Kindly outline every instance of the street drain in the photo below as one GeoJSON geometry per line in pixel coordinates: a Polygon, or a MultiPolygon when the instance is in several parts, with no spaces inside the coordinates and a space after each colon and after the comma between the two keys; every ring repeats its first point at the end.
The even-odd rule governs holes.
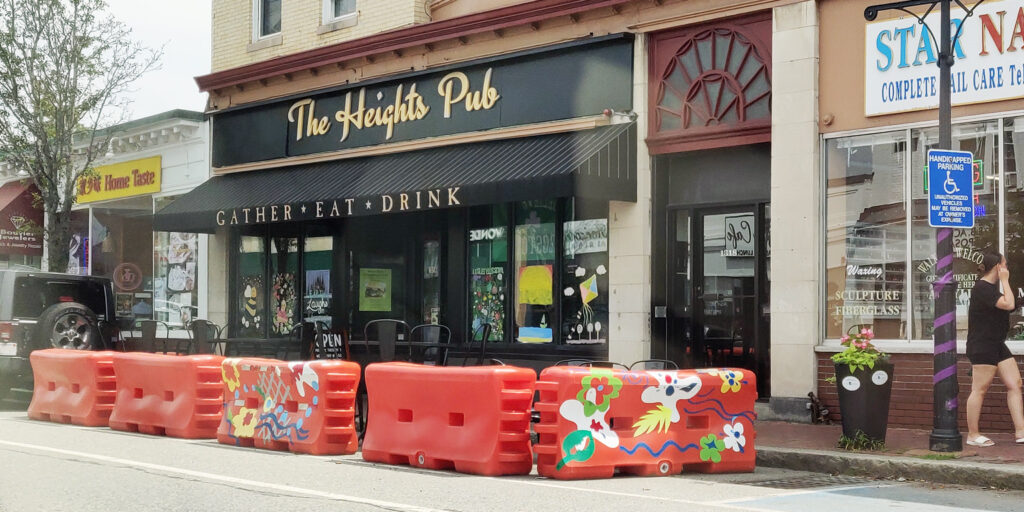
{"type": "Polygon", "coordinates": [[[758,481],[743,482],[744,485],[784,489],[802,489],[834,487],[878,484],[876,480],[860,477],[837,475],[809,475],[796,477],[758,481]]]}

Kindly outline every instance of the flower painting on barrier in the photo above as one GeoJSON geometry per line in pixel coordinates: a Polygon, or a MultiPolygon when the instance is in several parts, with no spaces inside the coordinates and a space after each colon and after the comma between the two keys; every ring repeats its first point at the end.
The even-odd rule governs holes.
{"type": "Polygon", "coordinates": [[[538,469],[543,476],[565,479],[605,477],[620,472],[639,474],[668,474],[680,472],[685,463],[689,469],[703,472],[748,471],[753,470],[755,454],[752,450],[755,391],[753,373],[740,369],[680,370],[668,371],[630,371],[601,368],[555,366],[544,370],[538,383],[541,394],[536,408],[543,413],[537,429],[541,437],[537,445],[538,469]],[[549,417],[542,412],[556,406],[552,399],[557,399],[557,417],[549,417]]]}

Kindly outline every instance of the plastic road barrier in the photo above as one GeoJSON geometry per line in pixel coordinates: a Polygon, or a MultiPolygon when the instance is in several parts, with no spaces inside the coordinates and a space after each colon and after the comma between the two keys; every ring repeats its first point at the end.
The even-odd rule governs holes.
{"type": "Polygon", "coordinates": [[[117,395],[110,421],[110,427],[117,430],[185,438],[215,438],[222,414],[222,401],[221,356],[207,355],[180,356],[133,352],[116,354],[112,361],[117,377],[117,395]]]}
{"type": "Polygon", "coordinates": [[[364,460],[392,464],[404,464],[433,469],[453,469],[459,472],[486,475],[528,474],[532,468],[532,454],[529,435],[530,409],[536,378],[534,370],[507,366],[443,367],[404,363],[380,363],[368,365],[365,372],[368,401],[368,420],[362,451],[364,460]]]}
{"type": "Polygon", "coordinates": [[[101,352],[60,349],[33,350],[30,357],[34,380],[34,389],[27,415],[32,419],[88,426],[107,426],[114,403],[116,390],[116,380],[112,359],[115,353],[108,351],[101,352]]]}
{"type": "Polygon", "coordinates": [[[541,417],[535,428],[540,440],[536,445],[538,472],[543,476],[561,479],[606,478],[618,473],[640,475],[669,475],[687,471],[712,473],[753,471],[755,466],[754,429],[756,391],[754,373],[740,369],[714,369],[659,371],[626,371],[600,368],[557,366],[544,369],[537,384],[539,399],[535,406],[541,417]]]}
{"type": "Polygon", "coordinates": [[[223,417],[217,432],[218,442],[225,444],[279,450],[318,455],[352,454],[358,450],[358,437],[354,424],[354,406],[361,370],[357,363],[339,360],[328,360],[288,362],[253,358],[228,358],[223,361],[221,367],[224,390],[223,417]]]}

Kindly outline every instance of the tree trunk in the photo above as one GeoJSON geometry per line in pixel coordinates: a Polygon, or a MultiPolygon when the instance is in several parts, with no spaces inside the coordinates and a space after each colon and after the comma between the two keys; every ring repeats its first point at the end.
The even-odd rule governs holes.
{"type": "MultiPolygon", "coordinates": [[[[69,260],[69,245],[71,238],[71,212],[60,208],[54,208],[47,204],[46,211],[46,239],[48,256],[47,261],[47,270],[51,272],[67,272],[69,260]]],[[[87,240],[79,240],[79,251],[84,250],[83,245],[87,240]]]]}

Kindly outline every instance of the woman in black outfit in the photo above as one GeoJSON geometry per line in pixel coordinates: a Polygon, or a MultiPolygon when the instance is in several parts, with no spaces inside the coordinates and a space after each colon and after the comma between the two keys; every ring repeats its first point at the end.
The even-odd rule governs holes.
{"type": "Polygon", "coordinates": [[[1015,301],[1009,281],[1009,274],[1004,257],[997,253],[986,253],[979,268],[981,276],[976,282],[971,292],[968,318],[967,355],[972,365],[973,378],[971,392],[967,403],[968,445],[985,447],[994,445],[993,441],[979,433],[979,419],[984,397],[997,371],[1007,390],[1008,405],[1015,428],[1016,443],[1024,445],[1024,405],[1021,388],[1022,384],[1020,371],[1005,342],[1009,327],[1009,312],[1015,309],[1015,301]]]}

